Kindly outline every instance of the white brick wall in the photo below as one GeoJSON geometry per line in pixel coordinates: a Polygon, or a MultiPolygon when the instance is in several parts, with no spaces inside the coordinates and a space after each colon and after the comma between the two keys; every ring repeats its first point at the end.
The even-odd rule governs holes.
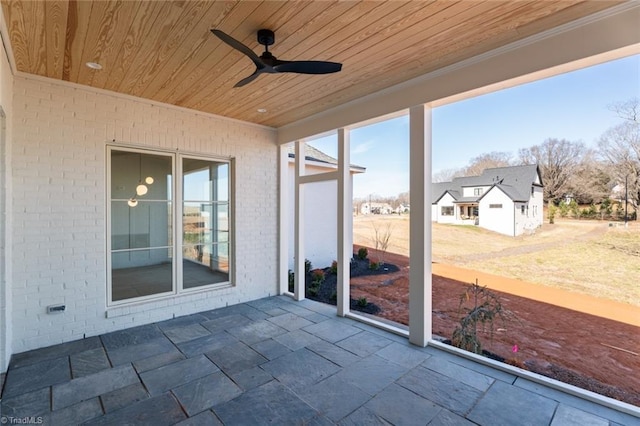
{"type": "Polygon", "coordinates": [[[272,295],[277,292],[277,152],[275,131],[265,128],[167,106],[38,78],[17,76],[14,85],[13,134],[11,139],[13,192],[13,286],[13,353],[164,319],[272,295]],[[118,143],[235,158],[236,173],[235,189],[236,287],[106,310],[106,242],[105,238],[106,184],[106,144],[114,140],[118,143]],[[46,305],[65,303],[68,309],[64,314],[48,315],[46,305]]]}
{"type": "Polygon", "coordinates": [[[12,115],[12,91],[13,79],[3,44],[0,44],[0,106],[1,110],[0,125],[0,373],[6,371],[11,353],[11,306],[9,302],[11,298],[11,289],[9,285],[11,274],[11,266],[8,260],[11,252],[11,238],[9,230],[11,226],[11,218],[9,210],[11,205],[11,194],[9,169],[11,162],[11,150],[7,141],[10,133],[10,128],[5,117],[12,115]]]}

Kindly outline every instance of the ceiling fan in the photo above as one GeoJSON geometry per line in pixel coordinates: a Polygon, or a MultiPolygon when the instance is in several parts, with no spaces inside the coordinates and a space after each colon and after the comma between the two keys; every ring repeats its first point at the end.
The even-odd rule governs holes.
{"type": "Polygon", "coordinates": [[[233,87],[241,87],[251,82],[261,74],[266,73],[283,73],[285,72],[307,74],[323,74],[334,73],[340,71],[342,67],[341,63],[322,61],[291,61],[279,60],[268,51],[268,46],[274,44],[275,38],[274,32],[266,29],[262,29],[257,32],[257,39],[259,44],[264,45],[265,49],[264,53],[259,56],[246,46],[237,40],[220,30],[214,29],[210,31],[224,42],[247,56],[252,60],[256,67],[254,73],[236,83],[233,87]]]}

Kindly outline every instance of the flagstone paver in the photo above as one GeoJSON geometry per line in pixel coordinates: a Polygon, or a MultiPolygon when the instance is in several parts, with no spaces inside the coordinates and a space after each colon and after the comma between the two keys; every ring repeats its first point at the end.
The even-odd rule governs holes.
{"type": "Polygon", "coordinates": [[[74,404],[78,402],[92,398],[139,382],[138,376],[132,366],[129,364],[101,371],[97,373],[82,377],[63,383],[52,386],[52,407],[54,411],[74,404]]]}
{"type": "Polygon", "coordinates": [[[499,369],[434,345],[424,348],[410,345],[405,338],[350,319],[335,317],[335,307],[306,300],[297,302],[285,297],[272,297],[247,303],[173,319],[14,355],[5,377],[0,404],[0,421],[15,424],[16,419],[33,419],[47,425],[67,424],[104,425],[124,424],[183,425],[257,425],[304,424],[312,426],[347,425],[527,425],[551,425],[640,426],[640,409],[628,408],[617,410],[615,401],[606,406],[546,386],[509,368],[499,369]]]}

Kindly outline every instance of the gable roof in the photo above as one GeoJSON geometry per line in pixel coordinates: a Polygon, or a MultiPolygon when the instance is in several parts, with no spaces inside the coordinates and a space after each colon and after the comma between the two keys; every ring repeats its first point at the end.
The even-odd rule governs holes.
{"type": "Polygon", "coordinates": [[[450,193],[456,202],[477,202],[493,188],[497,187],[503,191],[512,201],[528,201],[530,196],[530,189],[532,185],[541,187],[542,185],[536,183],[537,181],[541,182],[539,169],[537,165],[520,165],[485,169],[480,176],[458,177],[449,182],[432,183],[432,204],[437,203],[446,192],[450,193]],[[473,197],[463,197],[464,187],[490,187],[484,191],[482,195],[473,197]]]}
{"type": "MultiPolygon", "coordinates": [[[[314,147],[309,144],[305,145],[305,160],[320,163],[324,163],[328,165],[334,166],[333,168],[337,167],[338,163],[337,159],[325,153],[314,147]]],[[[353,164],[350,164],[350,170],[356,172],[363,173],[367,170],[365,167],[353,164]]],[[[292,145],[287,148],[288,152],[288,157],[291,159],[295,158],[295,146],[292,145]]]]}

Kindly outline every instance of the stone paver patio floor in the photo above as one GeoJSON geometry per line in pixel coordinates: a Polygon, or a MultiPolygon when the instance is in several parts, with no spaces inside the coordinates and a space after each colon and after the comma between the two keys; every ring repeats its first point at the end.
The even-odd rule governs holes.
{"type": "Polygon", "coordinates": [[[75,424],[134,425],[295,425],[427,425],[639,425],[640,418],[547,387],[511,373],[489,367],[434,347],[420,348],[409,344],[407,339],[353,320],[335,317],[335,308],[310,301],[295,302],[286,297],[273,297],[13,355],[2,391],[0,419],[4,425],[31,421],[46,425],[70,425],[75,424]]]}

